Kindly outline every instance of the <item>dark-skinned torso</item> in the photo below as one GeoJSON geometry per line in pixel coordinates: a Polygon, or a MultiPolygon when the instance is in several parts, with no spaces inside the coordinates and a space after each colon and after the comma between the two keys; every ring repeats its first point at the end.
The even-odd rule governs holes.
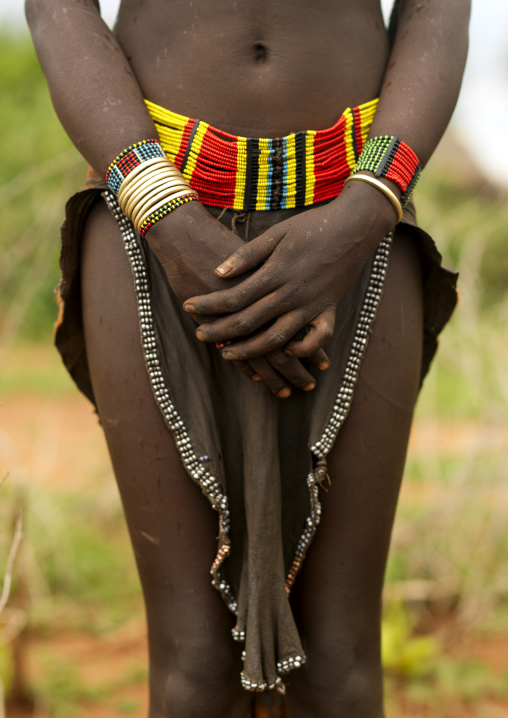
{"type": "Polygon", "coordinates": [[[240,135],[275,137],[306,129],[323,129],[334,124],[344,109],[370,100],[378,95],[390,51],[379,0],[256,0],[217,0],[122,0],[115,32],[146,98],[173,111],[205,121],[224,130],[240,135]]]}

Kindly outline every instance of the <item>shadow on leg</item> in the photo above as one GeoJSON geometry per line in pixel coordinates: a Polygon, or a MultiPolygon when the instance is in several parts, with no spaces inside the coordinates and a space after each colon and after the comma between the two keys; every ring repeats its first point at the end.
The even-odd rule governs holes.
{"type": "Polygon", "coordinates": [[[211,587],[209,570],[216,552],[217,517],[198,487],[194,484],[184,469],[170,431],[166,426],[153,397],[142,354],[132,274],[117,225],[103,202],[95,204],[85,229],[82,274],[83,312],[87,351],[94,392],[121,496],[144,593],[148,626],[150,662],[150,718],[247,718],[251,698],[240,687],[241,662],[238,648],[230,638],[233,621],[218,592],[211,587]]]}
{"type": "Polygon", "coordinates": [[[290,675],[287,700],[290,718],[382,718],[382,675],[380,653],[381,594],[386,561],[419,380],[422,343],[422,285],[418,252],[403,228],[395,237],[383,296],[363,362],[350,413],[340,432],[328,462],[332,486],[322,497],[323,511],[322,520],[294,588],[293,605],[307,656],[307,666],[290,675]]]}

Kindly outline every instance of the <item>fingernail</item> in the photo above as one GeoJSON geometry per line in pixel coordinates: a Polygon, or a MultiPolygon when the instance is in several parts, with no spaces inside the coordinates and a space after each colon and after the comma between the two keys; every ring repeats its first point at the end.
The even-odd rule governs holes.
{"type": "Polygon", "coordinates": [[[286,356],[293,357],[294,355],[292,351],[287,349],[284,349],[283,352],[286,356]]]}
{"type": "Polygon", "coordinates": [[[192,304],[184,304],[184,306],[183,307],[186,312],[195,312],[195,306],[192,304]]]}
{"type": "Polygon", "coordinates": [[[225,359],[232,359],[234,358],[231,352],[227,351],[223,351],[222,353],[222,357],[225,359]]]}
{"type": "Polygon", "coordinates": [[[261,381],[261,377],[257,374],[253,374],[251,378],[252,380],[257,382],[261,381]]]}
{"type": "Polygon", "coordinates": [[[199,328],[196,332],[196,337],[202,341],[206,340],[205,339],[205,335],[199,328]]]}
{"type": "Polygon", "coordinates": [[[318,364],[318,369],[322,371],[323,371],[328,369],[330,365],[329,362],[324,361],[318,364]]]}
{"type": "Polygon", "coordinates": [[[314,389],[315,387],[315,383],[310,383],[304,387],[303,388],[304,391],[310,391],[314,389]]]}
{"type": "Polygon", "coordinates": [[[232,267],[231,265],[225,264],[220,266],[219,266],[216,271],[221,275],[226,275],[231,271],[232,267]]]}
{"type": "Polygon", "coordinates": [[[292,391],[288,388],[285,388],[277,393],[277,396],[280,398],[286,398],[290,396],[291,392],[292,391]]]}

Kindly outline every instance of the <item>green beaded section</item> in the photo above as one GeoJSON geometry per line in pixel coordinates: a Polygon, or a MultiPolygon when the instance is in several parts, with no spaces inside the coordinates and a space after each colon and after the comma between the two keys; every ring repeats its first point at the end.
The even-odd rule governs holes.
{"type": "Polygon", "coordinates": [[[363,150],[353,171],[354,174],[360,171],[368,171],[377,173],[384,159],[387,152],[396,139],[395,136],[379,136],[372,139],[367,142],[363,150]]]}

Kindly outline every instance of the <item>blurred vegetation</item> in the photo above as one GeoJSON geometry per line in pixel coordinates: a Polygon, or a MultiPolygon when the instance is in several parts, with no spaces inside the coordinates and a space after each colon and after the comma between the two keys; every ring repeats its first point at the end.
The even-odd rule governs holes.
{"type": "Polygon", "coordinates": [[[46,84],[27,33],[12,34],[4,30],[0,34],[0,95],[2,99],[2,110],[0,114],[0,130],[2,138],[2,161],[0,165],[0,208],[3,230],[0,236],[0,249],[2,256],[0,267],[0,345],[5,352],[14,339],[39,339],[51,336],[51,328],[56,314],[53,290],[58,280],[59,229],[66,199],[72,189],[78,187],[84,175],[85,165],[58,122],[51,104],[46,84]]]}
{"type": "MultiPolygon", "coordinates": [[[[440,149],[423,176],[416,195],[420,223],[435,237],[446,264],[460,270],[461,303],[445,333],[417,409],[416,426],[428,439],[410,451],[389,563],[383,645],[389,704],[403,682],[410,705],[428,705],[436,716],[442,715],[441,697],[451,695],[472,703],[482,696],[505,697],[508,676],[492,677],[478,662],[450,660],[447,650],[470,627],[494,636],[505,629],[508,612],[508,525],[506,521],[508,460],[506,449],[508,393],[508,210],[507,193],[480,176],[469,164],[458,172],[456,160],[462,151],[456,148],[453,161],[440,149]]],[[[26,33],[15,35],[0,31],[0,85],[3,156],[0,168],[0,205],[4,229],[0,236],[0,391],[3,395],[29,392],[54,396],[71,390],[71,382],[43,362],[34,361],[33,342],[49,343],[56,314],[53,289],[58,280],[59,230],[66,198],[81,184],[86,167],[59,125],[49,99],[46,84],[26,33]]],[[[12,476],[0,495],[0,555],[8,551],[13,506],[27,508],[26,534],[14,588],[14,602],[29,611],[31,630],[41,636],[76,628],[98,635],[141,613],[141,597],[118,496],[108,488],[87,494],[70,495],[29,488],[29,476],[12,476]]],[[[83,685],[79,675],[49,659],[46,682],[36,688],[52,706],[51,715],[71,715],[72,704],[100,702],[105,694],[83,685]]],[[[0,674],[8,684],[13,668],[1,650],[0,674]]],[[[126,701],[121,712],[134,712],[137,706],[126,701]]]]}

